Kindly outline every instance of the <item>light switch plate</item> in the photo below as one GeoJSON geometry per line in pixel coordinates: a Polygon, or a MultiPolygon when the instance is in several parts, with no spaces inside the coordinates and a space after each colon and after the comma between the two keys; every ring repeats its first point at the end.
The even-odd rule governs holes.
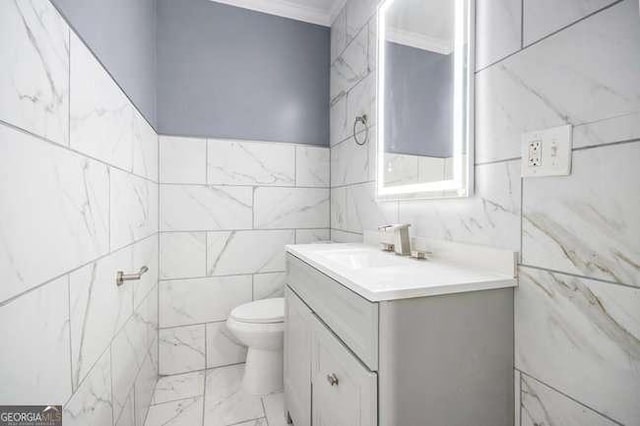
{"type": "Polygon", "coordinates": [[[572,143],[572,124],[558,127],[526,133],[522,135],[522,177],[559,176],[569,175],[571,171],[572,143]]]}

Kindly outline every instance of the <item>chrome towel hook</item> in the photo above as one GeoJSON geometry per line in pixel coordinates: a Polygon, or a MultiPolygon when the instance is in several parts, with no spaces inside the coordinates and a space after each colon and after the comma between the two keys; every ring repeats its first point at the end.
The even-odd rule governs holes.
{"type": "Polygon", "coordinates": [[[148,271],[148,267],[146,266],[142,266],[139,271],[138,273],[129,274],[125,274],[122,270],[117,272],[116,281],[117,286],[120,286],[124,284],[124,281],[135,280],[140,280],[143,274],[147,272],[148,271]]]}
{"type": "Polygon", "coordinates": [[[364,114],[360,116],[356,116],[356,117],[353,124],[353,137],[356,143],[356,144],[361,146],[366,144],[368,140],[369,128],[367,122],[368,124],[368,118],[366,114],[364,114]],[[358,123],[362,123],[365,127],[365,132],[364,139],[361,141],[358,140],[356,129],[358,123]]]}

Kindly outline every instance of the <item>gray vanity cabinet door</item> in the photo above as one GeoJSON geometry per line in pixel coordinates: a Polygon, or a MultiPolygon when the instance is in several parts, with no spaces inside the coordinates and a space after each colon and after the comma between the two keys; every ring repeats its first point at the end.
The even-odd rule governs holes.
{"type": "Polygon", "coordinates": [[[369,371],[324,325],[321,321],[314,316],[313,323],[312,346],[312,371],[313,397],[312,410],[313,426],[377,426],[377,382],[376,373],[369,371]]]}
{"type": "Polygon", "coordinates": [[[313,313],[287,286],[285,290],[285,323],[284,360],[284,383],[286,408],[296,426],[310,426],[311,418],[311,324],[313,313]]]}

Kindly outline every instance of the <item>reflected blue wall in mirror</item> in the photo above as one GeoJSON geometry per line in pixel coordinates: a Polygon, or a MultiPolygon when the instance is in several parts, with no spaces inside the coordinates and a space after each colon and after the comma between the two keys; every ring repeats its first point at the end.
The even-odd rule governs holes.
{"type": "Polygon", "coordinates": [[[453,55],[439,53],[386,41],[386,72],[385,99],[390,107],[385,109],[385,150],[392,153],[444,158],[453,156],[452,137],[453,55]]]}

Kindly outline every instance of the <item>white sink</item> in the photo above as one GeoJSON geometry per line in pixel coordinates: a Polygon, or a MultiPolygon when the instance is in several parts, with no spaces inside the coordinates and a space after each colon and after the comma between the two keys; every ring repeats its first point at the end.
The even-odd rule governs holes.
{"type": "MultiPolygon", "coordinates": [[[[473,250],[474,262],[460,262],[461,256],[450,258],[442,256],[427,260],[418,260],[382,251],[375,246],[362,244],[322,243],[315,244],[287,245],[287,252],[309,264],[353,291],[371,301],[380,301],[482,290],[515,286],[517,282],[514,275],[496,271],[478,261],[478,249],[473,250]]],[[[490,258],[492,253],[487,253],[487,265],[492,265],[490,258]]]]}
{"type": "Polygon", "coordinates": [[[364,249],[360,248],[336,248],[335,250],[324,252],[320,252],[318,255],[330,262],[334,262],[355,270],[366,268],[380,268],[403,265],[403,261],[408,260],[389,252],[374,251],[368,248],[364,249]]]}

